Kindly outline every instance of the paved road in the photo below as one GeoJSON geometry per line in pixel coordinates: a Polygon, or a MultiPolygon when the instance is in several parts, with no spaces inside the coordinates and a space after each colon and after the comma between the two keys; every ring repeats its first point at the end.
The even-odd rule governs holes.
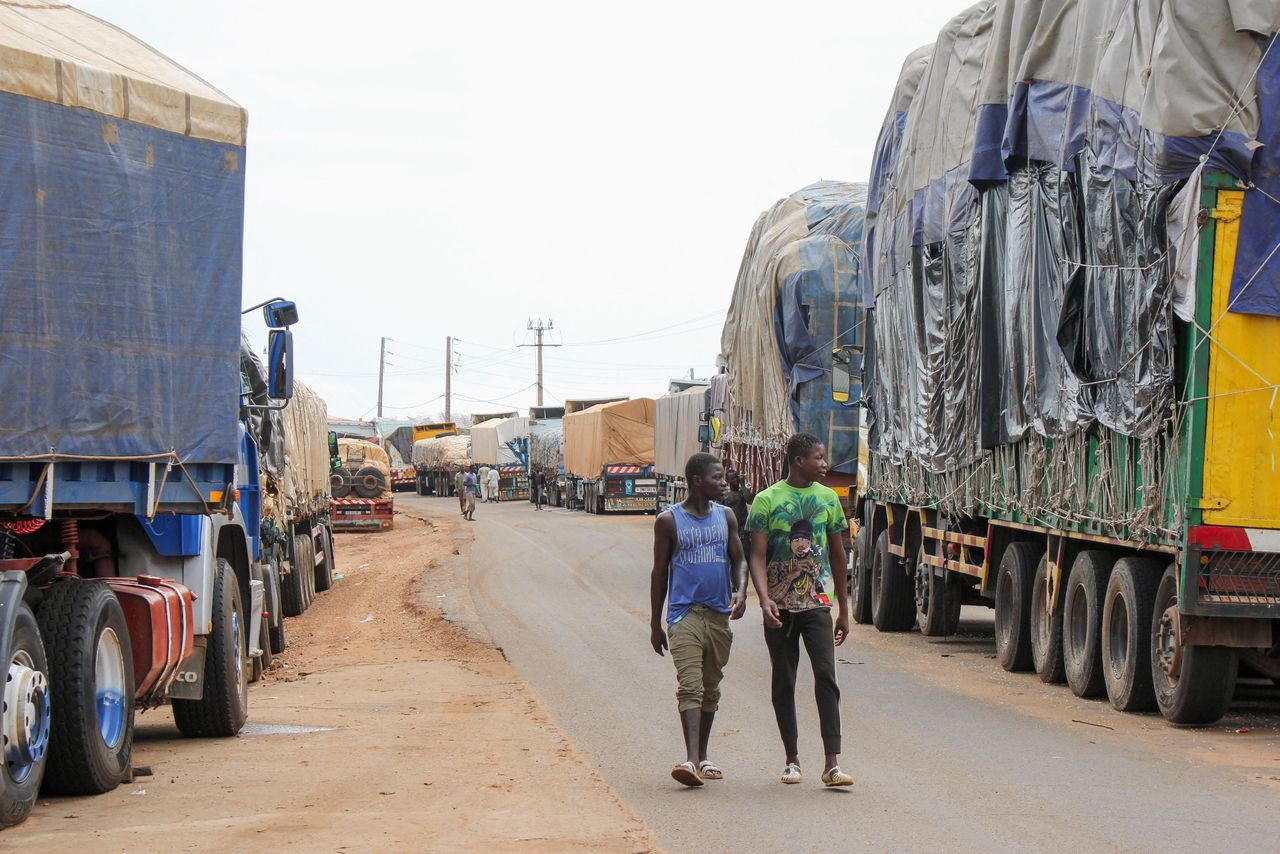
{"type": "MultiPolygon", "coordinates": [[[[845,743],[844,765],[857,779],[851,791],[827,791],[817,783],[821,751],[808,671],[798,687],[805,785],[788,787],[775,782],[783,760],[768,698],[768,663],[755,604],[738,624],[711,751],[728,777],[701,790],[682,790],[666,774],[681,755],[671,663],[648,648],[648,594],[652,517],[594,517],[556,510],[539,513],[521,504],[480,507],[469,576],[476,607],[489,633],[532,686],[561,726],[671,851],[886,850],[973,850],[1009,847],[1019,850],[1274,850],[1280,778],[1280,731],[1274,711],[1252,713],[1248,702],[1278,707],[1276,694],[1260,689],[1220,727],[1201,731],[1174,730],[1157,717],[1114,714],[1104,702],[1078,700],[1061,686],[1043,686],[1032,676],[1005,674],[997,668],[986,612],[967,613],[963,636],[938,646],[916,635],[888,636],[856,625],[850,642],[839,651],[845,743]],[[1250,723],[1250,734],[1234,734],[1241,723],[1250,723]]],[[[414,498],[433,512],[450,512],[444,501],[414,498]]]]}

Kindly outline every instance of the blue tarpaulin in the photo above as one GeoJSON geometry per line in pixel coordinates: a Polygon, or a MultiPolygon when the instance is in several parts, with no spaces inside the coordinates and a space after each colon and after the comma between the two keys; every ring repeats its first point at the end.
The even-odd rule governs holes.
{"type": "Polygon", "coordinates": [[[81,109],[0,92],[0,396],[0,458],[85,457],[135,458],[172,453],[187,463],[232,463],[236,460],[245,149],[241,146],[202,140],[81,109]]]}

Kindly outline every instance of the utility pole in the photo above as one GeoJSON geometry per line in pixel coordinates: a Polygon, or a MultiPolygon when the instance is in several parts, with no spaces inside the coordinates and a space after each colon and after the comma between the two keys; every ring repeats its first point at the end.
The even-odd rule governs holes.
{"type": "Polygon", "coordinates": [[[381,341],[378,380],[377,411],[377,418],[382,418],[383,414],[383,388],[384,380],[387,338],[382,336],[381,341]]]}
{"type": "Polygon", "coordinates": [[[451,421],[451,386],[453,346],[453,340],[451,336],[447,336],[446,341],[446,361],[445,384],[445,401],[444,418],[446,422],[451,421]]]}
{"type": "Polygon", "coordinates": [[[542,351],[544,346],[561,346],[556,344],[544,344],[543,339],[544,332],[554,329],[553,320],[549,319],[545,322],[540,317],[536,322],[530,318],[527,324],[527,329],[534,332],[536,336],[536,344],[519,346],[532,346],[536,347],[536,377],[537,398],[536,406],[543,407],[543,356],[542,351]]]}

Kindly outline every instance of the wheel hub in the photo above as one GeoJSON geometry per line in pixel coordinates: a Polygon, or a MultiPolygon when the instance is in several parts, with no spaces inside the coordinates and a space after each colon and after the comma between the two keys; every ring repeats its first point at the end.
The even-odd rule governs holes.
{"type": "Polygon", "coordinates": [[[3,745],[5,766],[10,776],[16,782],[22,782],[34,767],[44,756],[47,749],[50,724],[49,687],[46,675],[32,666],[32,662],[25,651],[19,651],[9,665],[4,693],[3,731],[0,735],[3,745]]]}
{"type": "Polygon", "coordinates": [[[1158,622],[1155,653],[1161,670],[1172,680],[1176,680],[1180,674],[1182,659],[1182,649],[1178,636],[1178,613],[1176,607],[1170,607],[1163,612],[1158,622]]]}

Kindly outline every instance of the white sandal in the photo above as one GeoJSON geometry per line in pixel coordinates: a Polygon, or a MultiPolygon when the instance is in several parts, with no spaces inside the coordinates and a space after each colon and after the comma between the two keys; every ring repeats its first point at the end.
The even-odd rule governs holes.
{"type": "Polygon", "coordinates": [[[802,782],[802,773],[800,767],[794,763],[788,763],[785,768],[783,773],[780,778],[780,781],[785,784],[798,784],[802,782]]]}

